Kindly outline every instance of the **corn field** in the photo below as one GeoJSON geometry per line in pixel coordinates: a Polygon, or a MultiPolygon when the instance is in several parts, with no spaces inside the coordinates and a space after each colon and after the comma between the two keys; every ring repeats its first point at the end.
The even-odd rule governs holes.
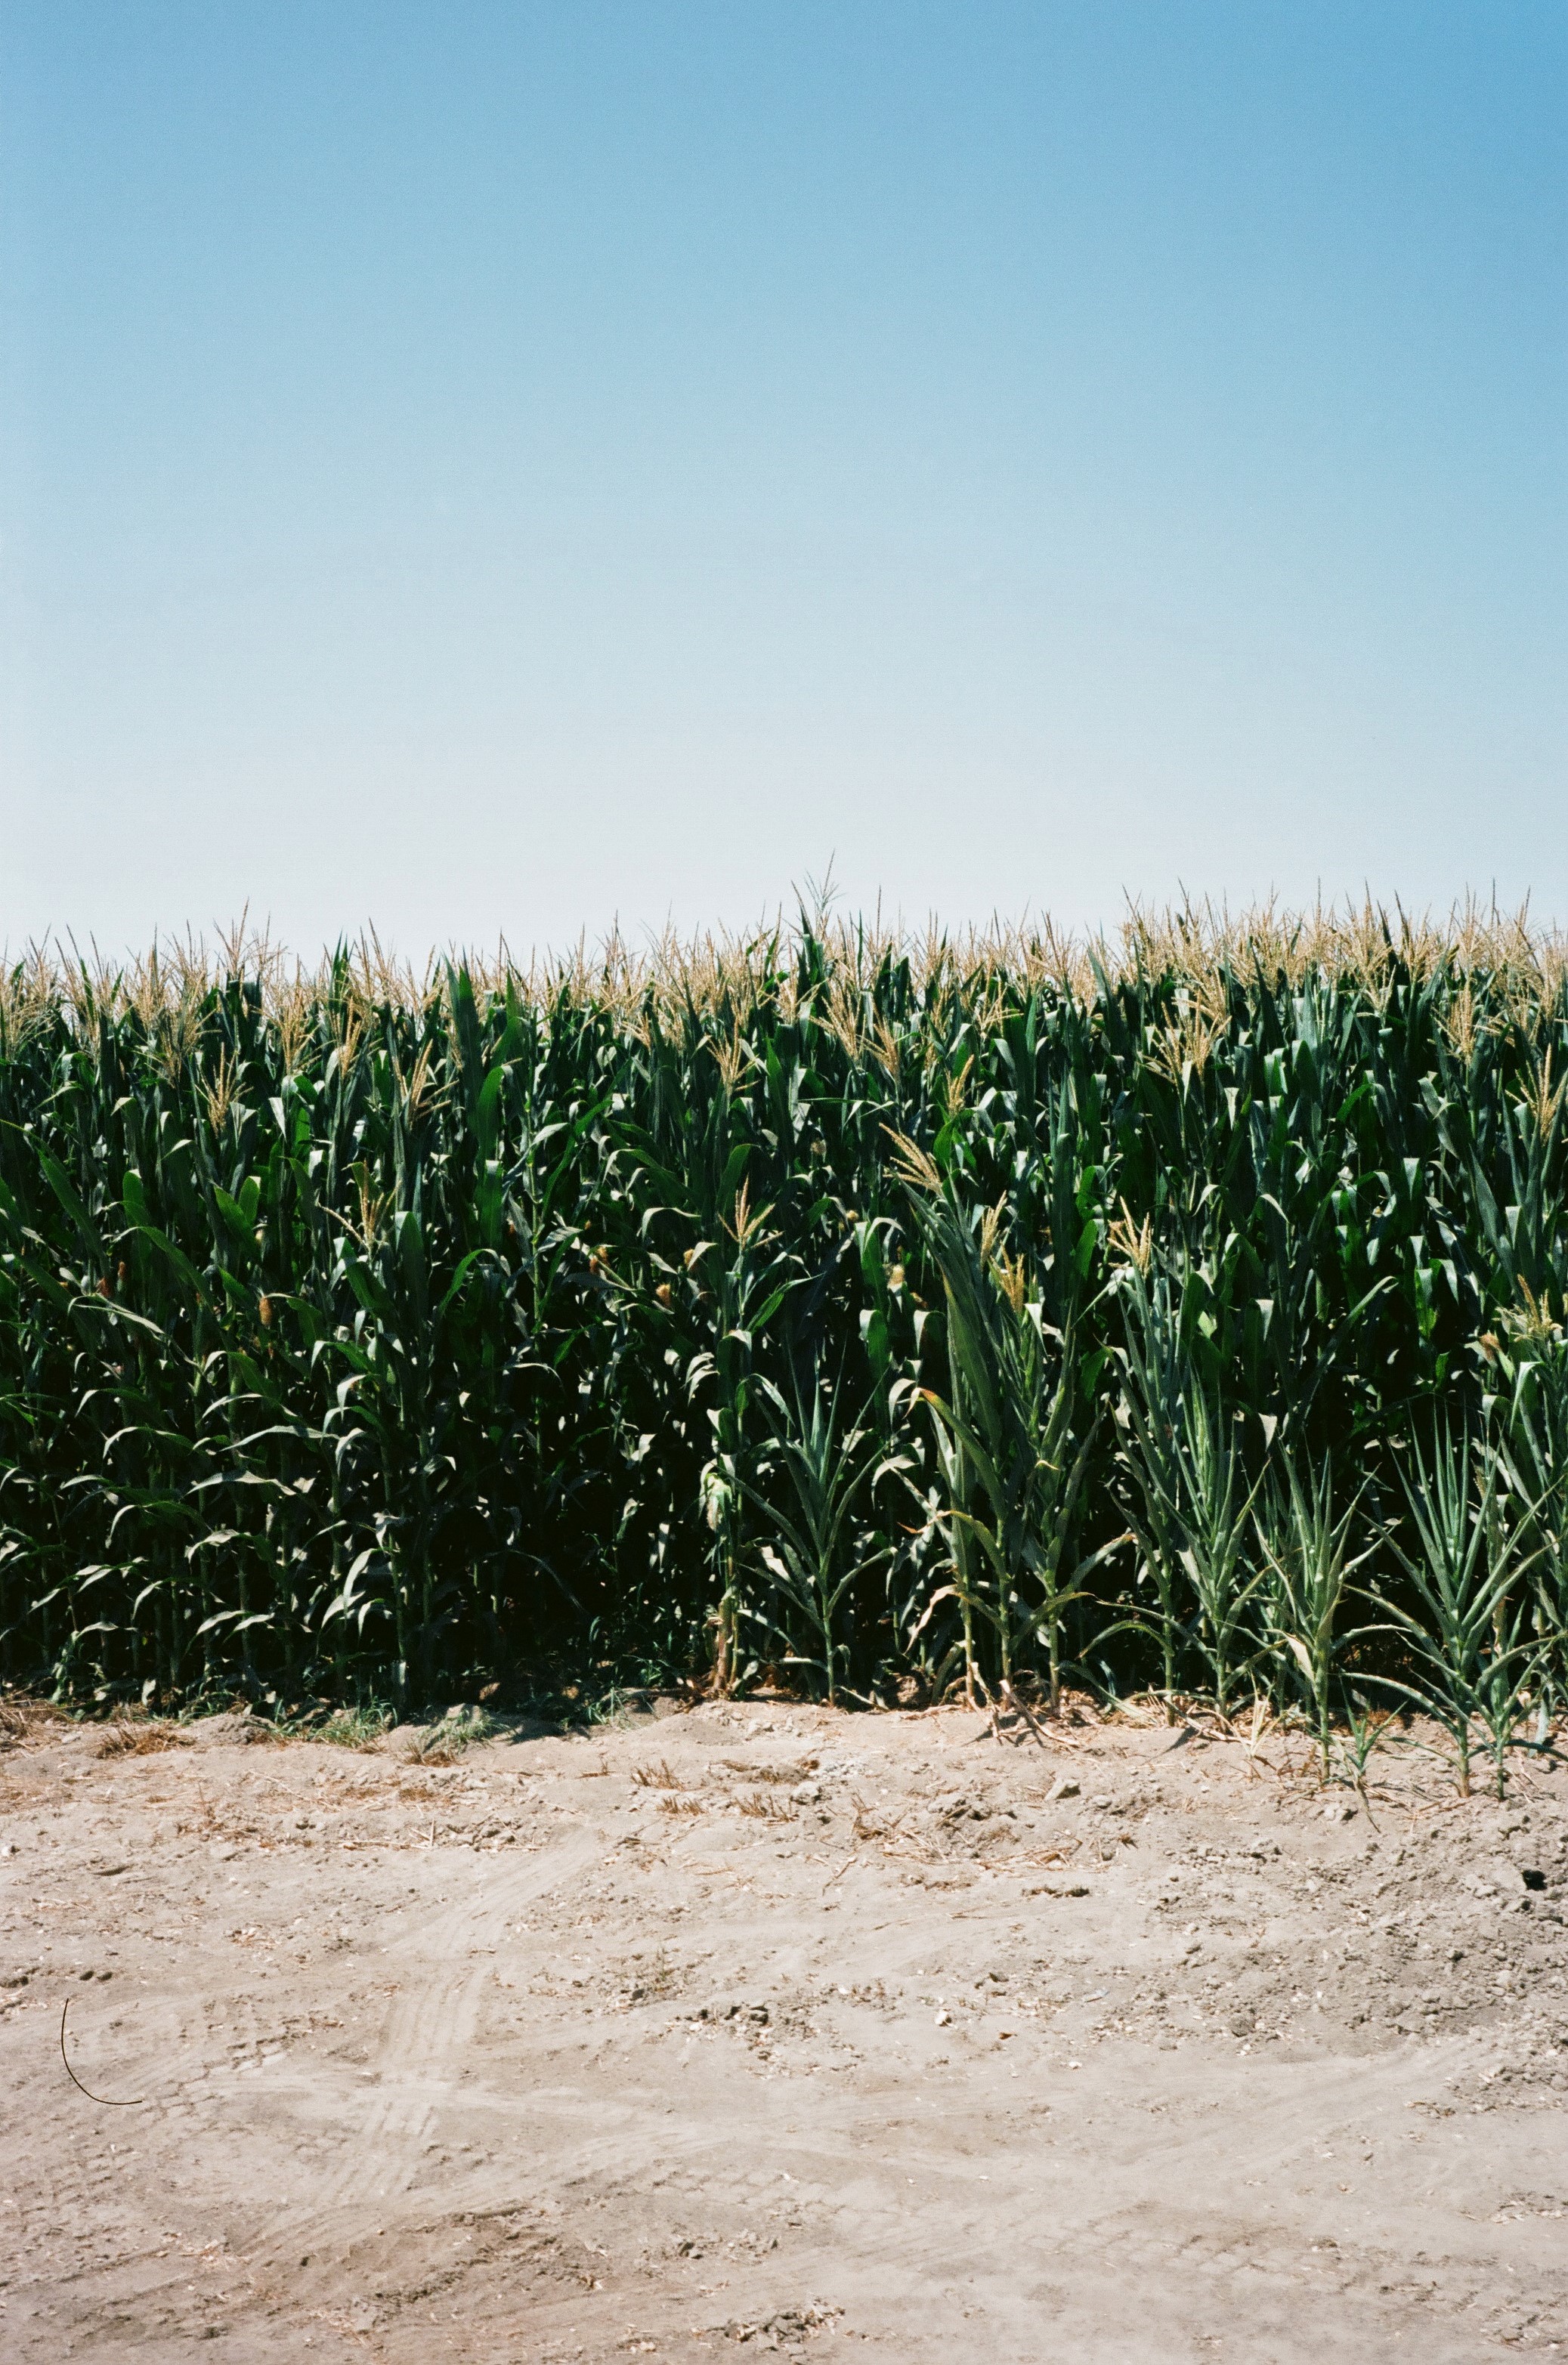
{"type": "Polygon", "coordinates": [[[1114,945],[1023,931],[911,941],[812,913],[749,939],[406,972],[368,944],[307,974],[246,937],[115,971],[34,954],[0,979],[0,1670],[67,1699],[437,1700],[569,1664],[622,1682],[683,1672],[726,1689],[767,1681],[846,1701],[946,1693],[1050,1702],[1065,1685],[1204,1698],[1226,1717],[1262,1698],[1319,1739],[1419,1706],[1448,1730],[1462,1780],[1549,1731],[1568,1678],[1568,947],[1520,921],[1462,914],[1441,929],[1368,908],[1353,913],[1133,916],[1114,945]]]}

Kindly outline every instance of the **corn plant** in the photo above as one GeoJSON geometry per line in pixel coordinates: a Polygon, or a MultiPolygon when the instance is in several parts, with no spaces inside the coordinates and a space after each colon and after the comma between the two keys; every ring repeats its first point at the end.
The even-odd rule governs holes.
{"type": "Polygon", "coordinates": [[[1506,1783],[1506,1757],[1528,1698],[1539,1645],[1526,1625],[1525,1585],[1534,1554],[1499,1514],[1503,1470],[1495,1439],[1440,1418],[1434,1425],[1430,1456],[1412,1444],[1409,1470],[1400,1472],[1415,1546],[1407,1547],[1397,1525],[1389,1529],[1389,1543],[1409,1583],[1415,1605],[1411,1608],[1380,1587],[1373,1596],[1390,1631],[1406,1645],[1418,1680],[1380,1673],[1370,1679],[1430,1715],[1448,1733],[1454,1747],[1457,1785],[1462,1795],[1470,1793],[1474,1726],[1482,1724],[1493,1755],[1499,1796],[1506,1783]]]}
{"type": "MultiPolygon", "coordinates": [[[[1196,1687],[1229,1709],[1251,1681],[1322,1723],[1346,1708],[1343,1657],[1324,1691],[1317,1581],[1330,1593],[1341,1511],[1320,1523],[1308,1472],[1372,1474],[1387,1500],[1408,1434],[1493,1436],[1498,1459],[1482,1565],[1510,1556],[1467,1730],[1493,1744],[1522,1704],[1543,1738],[1568,1689],[1563,1533],[1568,1402],[1561,1336],[1568,1268],[1568,958],[1550,931],[1467,913],[1440,926],[1370,908],[1309,914],[1131,913],[1118,941],[1075,945],[1047,927],[914,937],[812,909],[741,937],[407,971],[370,943],[340,947],[308,974],[243,936],[101,970],[44,953],[0,966],[0,1676],[104,1704],[238,1694],[274,1717],[372,1698],[409,1715],[570,1658],[610,1686],[666,1673],[736,1687],[766,1647],[788,1642],[786,1677],[861,1698],[900,1674],[1061,1686],[1092,1656],[1109,1686],[1196,1687]],[[823,1563],[783,1439],[823,1460],[813,1385],[868,1463],[823,1563]],[[1296,1523],[1286,1463],[1298,1472],[1311,1538],[1296,1523]]],[[[1356,1681],[1432,1679],[1392,1608],[1355,1637],[1356,1681]]],[[[1376,1583],[1437,1646],[1441,1620],[1383,1540],[1376,1583]]],[[[1407,1508],[1396,1535],[1424,1571],[1428,1558],[1407,1508]]],[[[1328,1641],[1346,1649],[1344,1594],[1328,1641]]]]}
{"type": "Polygon", "coordinates": [[[1287,1680],[1297,1678],[1318,1752],[1321,1779],[1328,1779],[1333,1744],[1333,1713],[1343,1654],[1358,1635],[1341,1620],[1353,1574],[1372,1558],[1375,1542],[1352,1552],[1351,1542],[1361,1499],[1360,1495],[1336,1518],[1331,1459],[1304,1480],[1294,1451],[1283,1446],[1254,1518],[1270,1581],[1264,1601],[1265,1631],[1287,1680]]]}
{"type": "Polygon", "coordinates": [[[1183,1419],[1174,1443],[1180,1484],[1180,1513],[1186,1535],[1181,1556],[1194,1598],[1195,1613],[1189,1630],[1209,1673],[1215,1708],[1222,1719],[1229,1715],[1238,1681],[1256,1665],[1260,1654],[1251,1613],[1265,1571],[1249,1557],[1250,1518],[1260,1481],[1249,1487],[1232,1422],[1208,1392],[1197,1387],[1183,1399],[1183,1419]]]}
{"type": "Polygon", "coordinates": [[[1484,1351],[1505,1391],[1496,1407],[1501,1428],[1499,1455],[1506,1487],[1499,1508],[1516,1528],[1533,1562],[1535,1597],[1529,1622],[1539,1640],[1539,1737],[1543,1741],[1568,1672],[1568,1347],[1549,1306],[1529,1297],[1525,1310],[1513,1316],[1507,1347],[1492,1336],[1484,1351]]]}
{"type": "Polygon", "coordinates": [[[1185,1528],[1182,1514],[1182,1474],[1176,1441],[1183,1417],[1184,1372],[1178,1344],[1168,1278],[1160,1273],[1149,1286],[1144,1240],[1137,1241],[1139,1259],[1125,1270],[1124,1288],[1130,1302],[1125,1358],[1126,1384],[1118,1395],[1115,1416],[1121,1435],[1119,1505],[1138,1552],[1135,1583],[1154,1596],[1153,1607],[1134,1598],[1127,1624],[1137,1632],[1153,1627],[1159,1649],[1162,1695],[1170,1714],[1175,1698],[1186,1616],[1185,1528]]]}
{"type": "Polygon", "coordinates": [[[771,1583],[762,1601],[747,1603],[747,1616],[783,1648],[764,1653],[781,1666],[802,1666],[822,1676],[828,1703],[835,1701],[852,1647],[840,1632],[846,1603],[856,1586],[879,1571],[894,1550],[890,1542],[868,1543],[852,1524],[858,1498],[890,1470],[908,1465],[880,1458],[875,1429],[841,1413],[842,1383],[832,1383],[814,1371],[804,1390],[793,1373],[789,1395],[766,1376],[757,1383],[759,1405],[770,1429],[756,1482],[741,1478],[741,1489],[754,1511],[759,1534],[757,1556],[771,1583]],[[812,1640],[809,1651],[801,1651],[792,1629],[802,1625],[812,1640]]]}
{"type": "Polygon", "coordinates": [[[963,1611],[967,1687],[975,1683],[974,1620],[979,1615],[995,1636],[1001,1682],[1011,1687],[1021,1653],[1043,1650],[1053,1712],[1059,1701],[1064,1624],[1069,1608],[1084,1599],[1086,1580],[1120,1547],[1120,1537],[1075,1560],[1070,1548],[1092,1439],[1073,1436],[1076,1369],[1070,1339],[1053,1357],[1027,1262],[1001,1248],[995,1216],[987,1216],[977,1234],[933,1165],[909,1144],[903,1160],[928,1250],[941,1275],[947,1313],[951,1395],[925,1394],[940,1433],[942,1463],[950,1479],[949,1525],[955,1535],[953,1587],[963,1611]]]}
{"type": "Polygon", "coordinates": [[[790,1288],[766,1227],[768,1210],[751,1211],[745,1183],[735,1198],[733,1220],[720,1243],[701,1243],[693,1264],[706,1259],[716,1267],[714,1342],[711,1352],[695,1358],[689,1369],[688,1385],[693,1392],[711,1382],[716,1400],[710,1410],[714,1449],[700,1480],[709,1525],[714,1536],[720,1593],[714,1615],[714,1682],[721,1694],[732,1688],[738,1676],[747,1545],[746,1507],[756,1496],[750,1475],[756,1465],[756,1441],[750,1415],[756,1382],[754,1367],[756,1335],[779,1309],[790,1288]]]}
{"type": "Polygon", "coordinates": [[[1250,1613],[1265,1575],[1249,1552],[1250,1518],[1260,1481],[1249,1485],[1239,1446],[1216,1391],[1204,1383],[1182,1341],[1176,1303],[1167,1275],[1149,1280],[1136,1261],[1126,1268],[1127,1343],[1123,1354],[1127,1384],[1123,1403],[1127,1521],[1138,1546],[1142,1572],[1155,1593],[1153,1622],[1160,1646],[1166,1701],[1173,1698],[1179,1660],[1188,1646],[1195,1649],[1208,1674],[1215,1706],[1222,1718],[1229,1713],[1238,1682],[1258,1659],[1260,1645],[1250,1613]]]}

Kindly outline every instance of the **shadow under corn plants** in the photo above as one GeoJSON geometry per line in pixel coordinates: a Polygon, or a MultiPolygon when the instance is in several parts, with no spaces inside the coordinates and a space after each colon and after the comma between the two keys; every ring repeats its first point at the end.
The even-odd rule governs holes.
{"type": "Polygon", "coordinates": [[[256,943],[103,973],[37,957],[10,969],[0,990],[0,1669],[68,1698],[384,1698],[404,1713],[572,1653],[739,1687],[770,1665],[802,1687],[869,1698],[896,1682],[1056,1687],[1070,1670],[1113,1687],[1267,1696],[1321,1730],[1333,1686],[1432,1668],[1417,1635],[1439,1641],[1402,1476],[1440,1431],[1497,1438],[1485,1519],[1519,1536],[1479,1651],[1499,1668],[1476,1713],[1545,1724],[1562,1701],[1568,1262],[1568,993],[1562,947],[1510,922],[1429,928],[1368,911],[1304,919],[1133,918],[1116,947],[1017,933],[913,942],[816,916],[749,937],[539,967],[399,971],[371,945],[302,975],[256,943]],[[1371,1638],[1332,1573],[1353,1569],[1389,1608],[1371,1638]],[[1329,1467],[1355,1481],[1333,1519],[1314,1488],[1329,1467]]]}

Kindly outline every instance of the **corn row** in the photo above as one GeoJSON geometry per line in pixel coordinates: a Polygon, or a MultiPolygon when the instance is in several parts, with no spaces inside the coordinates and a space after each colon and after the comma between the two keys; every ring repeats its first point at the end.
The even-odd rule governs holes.
{"type": "Polygon", "coordinates": [[[1135,915],[1114,947],[1022,932],[913,942],[812,914],[748,937],[538,965],[451,963],[414,976],[365,945],[306,975],[244,937],[108,974],[30,958],[0,982],[0,1665],[73,1696],[438,1698],[562,1655],[627,1670],[700,1669],[726,1687],[763,1675],[827,1694],[1091,1682],[1203,1691],[1227,1711],[1260,1691],[1321,1728],[1332,1704],[1457,1684],[1431,1601],[1430,1506],[1450,1486],[1459,1585],[1487,1595],[1464,1727],[1552,1713],[1563,1682],[1568,969],[1558,939],[1472,913],[1440,929],[1379,913],[1213,914],[1135,915]]]}

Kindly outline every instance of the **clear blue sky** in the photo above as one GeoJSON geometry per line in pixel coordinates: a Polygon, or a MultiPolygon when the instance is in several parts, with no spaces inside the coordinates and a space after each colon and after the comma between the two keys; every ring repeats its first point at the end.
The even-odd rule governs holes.
{"type": "Polygon", "coordinates": [[[834,856],[848,901],[955,919],[1049,908],[1075,925],[1116,918],[1125,895],[1376,892],[1443,904],[1470,884],[1568,920],[1568,10],[1560,0],[10,0],[0,21],[0,943],[66,928],[116,947],[251,908],[303,951],[371,919],[404,948],[752,917],[834,856]]]}

